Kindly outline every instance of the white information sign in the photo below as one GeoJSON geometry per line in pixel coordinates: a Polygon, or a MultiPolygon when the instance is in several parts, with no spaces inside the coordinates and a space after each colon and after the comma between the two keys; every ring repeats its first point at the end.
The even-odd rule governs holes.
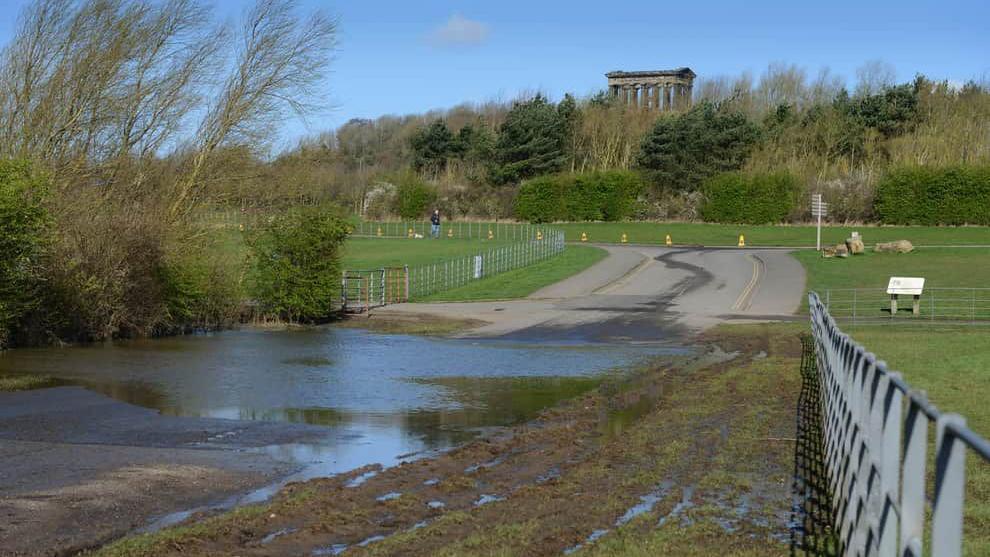
{"type": "Polygon", "coordinates": [[[921,295],[925,282],[925,278],[909,277],[891,277],[888,284],[887,290],[887,294],[910,295],[921,295]]]}

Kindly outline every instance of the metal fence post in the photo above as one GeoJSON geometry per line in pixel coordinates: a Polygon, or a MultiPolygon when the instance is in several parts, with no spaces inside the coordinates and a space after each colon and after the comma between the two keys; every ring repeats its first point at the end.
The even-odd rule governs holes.
{"type": "Polygon", "coordinates": [[[965,492],[965,447],[952,429],[952,425],[961,429],[966,427],[965,418],[956,414],[942,414],[936,422],[935,468],[936,466],[935,490],[932,515],[931,554],[936,557],[960,557],[962,548],[963,503],[965,492]]]}

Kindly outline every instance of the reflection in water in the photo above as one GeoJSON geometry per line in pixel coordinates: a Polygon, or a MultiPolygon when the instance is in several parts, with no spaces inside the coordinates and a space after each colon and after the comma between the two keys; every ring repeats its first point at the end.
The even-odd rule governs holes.
{"type": "Polygon", "coordinates": [[[119,400],[158,410],[169,415],[292,422],[328,426],[327,442],[320,445],[280,445],[263,449],[279,459],[314,464],[313,475],[343,471],[371,463],[393,464],[398,458],[449,447],[470,439],[480,428],[509,425],[532,418],[542,409],[594,387],[603,371],[653,355],[684,352],[664,346],[596,345],[545,346],[503,341],[458,340],[375,334],[358,330],[323,327],[297,331],[268,331],[248,330],[70,348],[23,349],[0,354],[0,374],[44,374],[75,382],[119,400]]]}

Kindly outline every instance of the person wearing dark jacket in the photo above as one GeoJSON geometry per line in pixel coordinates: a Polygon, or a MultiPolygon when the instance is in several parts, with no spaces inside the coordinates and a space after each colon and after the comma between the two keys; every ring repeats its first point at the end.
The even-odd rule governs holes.
{"type": "Polygon", "coordinates": [[[432,214],[430,218],[431,222],[431,236],[434,238],[440,238],[440,214],[438,209],[435,209],[432,214]]]}

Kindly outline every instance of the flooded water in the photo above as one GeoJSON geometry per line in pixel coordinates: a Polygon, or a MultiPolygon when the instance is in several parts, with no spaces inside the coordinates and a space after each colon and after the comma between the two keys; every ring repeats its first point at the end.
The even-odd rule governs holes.
{"type": "Polygon", "coordinates": [[[328,433],[325,442],[271,446],[261,449],[281,460],[300,462],[308,466],[306,476],[326,475],[373,463],[388,465],[417,454],[448,448],[469,439],[486,428],[510,425],[533,418],[542,409],[597,386],[603,373],[660,354],[684,353],[682,349],[653,345],[538,345],[521,342],[438,339],[400,335],[381,335],[359,330],[324,327],[298,331],[270,331],[248,330],[162,339],[121,342],[96,346],[15,350],[0,355],[0,374],[43,374],[57,377],[130,403],[158,410],[168,415],[293,422],[326,426],[328,433]]]}

